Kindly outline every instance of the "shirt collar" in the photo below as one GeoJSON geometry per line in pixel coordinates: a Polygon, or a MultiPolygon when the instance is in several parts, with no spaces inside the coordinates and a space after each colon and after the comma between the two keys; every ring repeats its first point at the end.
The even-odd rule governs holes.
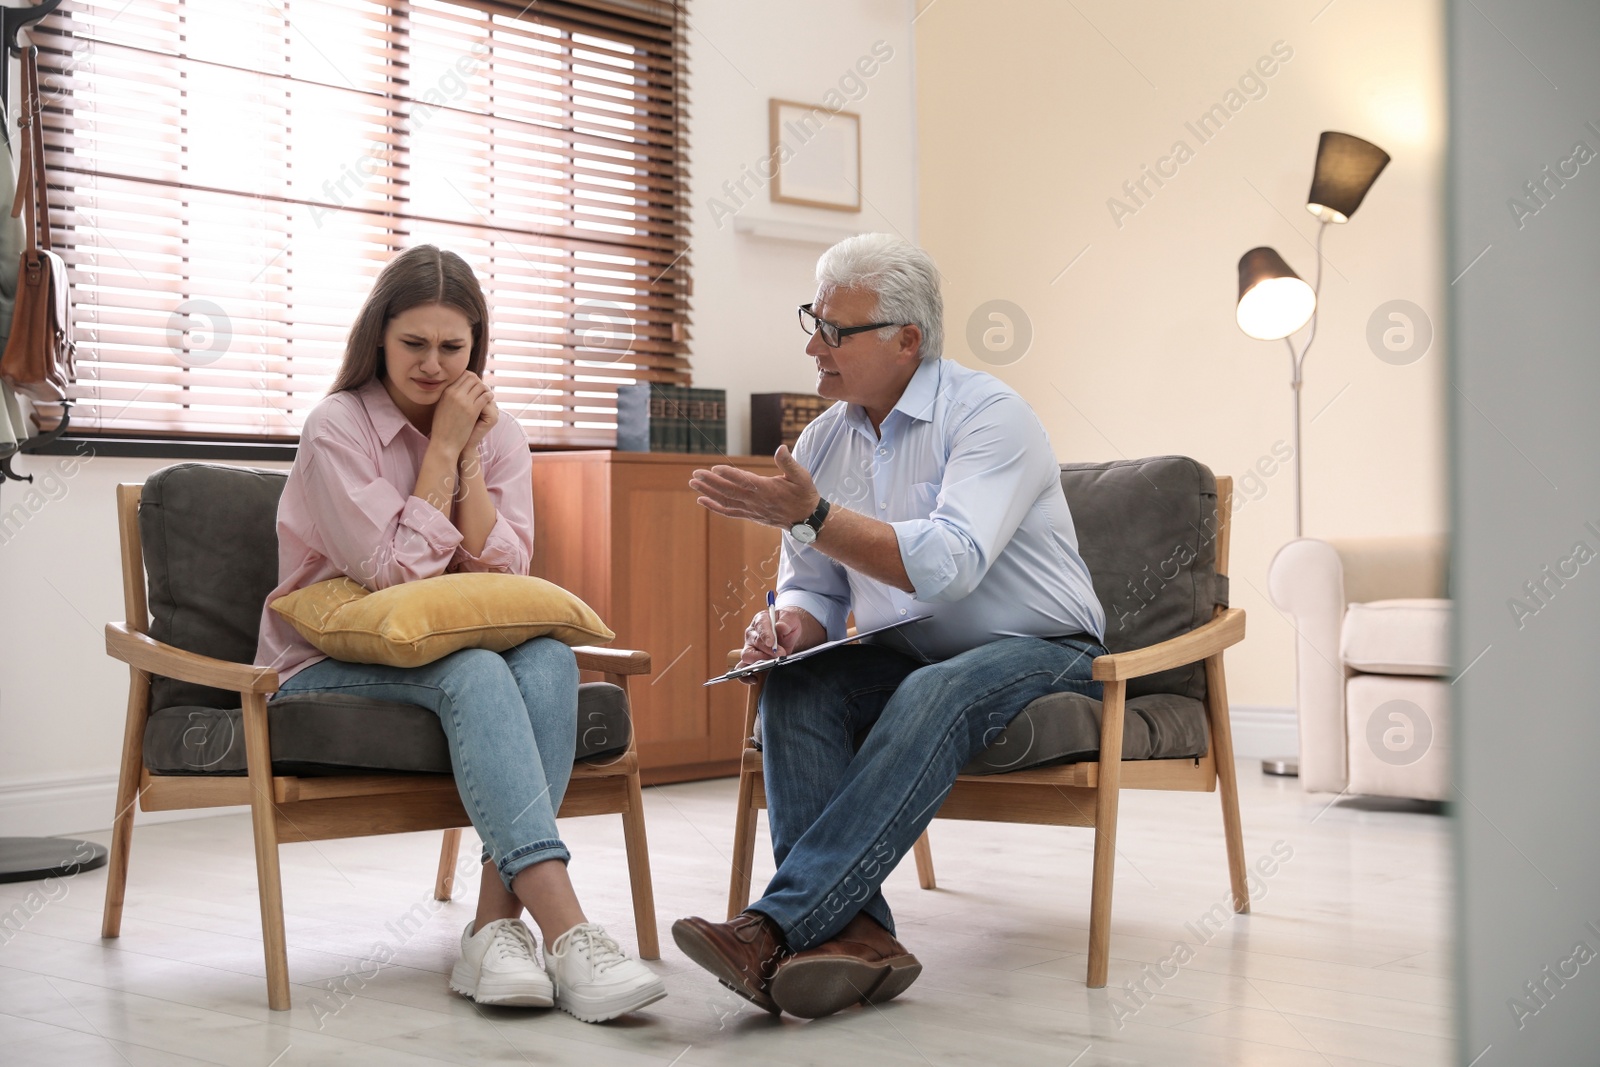
{"type": "Polygon", "coordinates": [[[921,360],[917,369],[892,411],[900,411],[910,418],[925,422],[931,421],[941,369],[942,358],[928,358],[921,360]]]}
{"type": "MultiPolygon", "coordinates": [[[[901,412],[909,418],[931,422],[934,402],[937,395],[941,358],[922,359],[890,413],[891,417],[895,411],[901,412]]],[[[858,431],[873,439],[878,436],[873,429],[864,407],[857,404],[850,404],[847,409],[848,415],[858,431]]]]}
{"type": "Polygon", "coordinates": [[[375,377],[357,391],[383,445],[387,447],[404,427],[411,425],[408,419],[397,407],[381,379],[375,377]]]}

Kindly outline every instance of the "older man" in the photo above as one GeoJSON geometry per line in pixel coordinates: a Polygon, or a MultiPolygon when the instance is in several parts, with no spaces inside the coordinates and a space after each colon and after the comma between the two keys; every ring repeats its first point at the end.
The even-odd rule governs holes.
{"type": "Polygon", "coordinates": [[[1032,700],[1058,690],[1101,696],[1089,668],[1103,648],[1105,617],[1082,560],[1054,454],[1039,420],[1023,398],[995,377],[941,358],[942,307],[936,267],[924,251],[888,235],[866,233],[835,245],[818,261],[816,301],[799,309],[821,395],[838,401],[806,429],[793,451],[776,452],[777,477],[762,477],[724,465],[696,472],[690,484],[710,511],[784,529],[775,635],[763,610],[746,630],[743,660],[750,663],[843,637],[851,610],[861,630],[911,618],[911,624],[771,671],[760,703],[766,798],[777,869],[760,900],[727,924],[684,918],[672,928],[680,949],[729,987],[769,1011],[817,1018],[858,1003],[887,1001],[912,984],[922,966],[895,938],[893,917],[878,887],[931,821],[960,771],[1032,700]]]}

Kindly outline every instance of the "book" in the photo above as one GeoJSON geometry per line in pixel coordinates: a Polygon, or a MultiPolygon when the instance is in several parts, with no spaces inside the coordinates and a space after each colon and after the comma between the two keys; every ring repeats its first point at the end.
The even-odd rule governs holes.
{"type": "Polygon", "coordinates": [[[687,450],[691,453],[726,455],[726,390],[706,388],[690,389],[691,398],[688,403],[691,432],[687,450]]]}
{"type": "Polygon", "coordinates": [[[792,451],[801,433],[807,425],[831,406],[833,402],[812,394],[783,393],[751,394],[751,453],[758,455],[772,455],[780,445],[787,445],[792,451]]]}
{"type": "Polygon", "coordinates": [[[655,436],[658,431],[658,402],[652,393],[649,382],[618,386],[617,395],[617,449],[621,451],[644,452],[657,450],[655,436]]]}

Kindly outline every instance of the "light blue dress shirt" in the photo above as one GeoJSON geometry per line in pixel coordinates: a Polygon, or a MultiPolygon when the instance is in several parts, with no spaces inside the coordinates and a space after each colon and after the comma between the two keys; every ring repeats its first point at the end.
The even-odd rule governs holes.
{"type": "Polygon", "coordinates": [[[1021,396],[994,376],[939,358],[923,360],[877,434],[861,406],[838,402],[805,428],[793,452],[829,502],[890,523],[915,594],[909,594],[854,571],[784,534],[776,604],[803,608],[824,625],[830,639],[842,638],[851,609],[859,630],[919,616],[923,620],[872,639],[930,661],[943,660],[1003,637],[1090,634],[1103,641],[1106,617],[1079,552],[1073,520],[1061,488],[1059,467],[1041,422],[1021,396]]]}

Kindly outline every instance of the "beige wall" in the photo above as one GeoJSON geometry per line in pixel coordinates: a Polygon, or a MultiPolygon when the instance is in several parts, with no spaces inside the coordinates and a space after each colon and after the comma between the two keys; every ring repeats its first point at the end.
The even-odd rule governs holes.
{"type": "Polygon", "coordinates": [[[1319,132],[1331,128],[1369,138],[1394,157],[1349,225],[1328,228],[1320,335],[1305,365],[1303,458],[1307,536],[1358,536],[1444,530],[1442,249],[1440,188],[1443,157],[1442,15],[1436,3],[1385,4],[1364,0],[1270,3],[922,2],[916,30],[920,238],[939,263],[946,283],[947,356],[996,372],[1032,402],[1062,459],[1089,460],[1183,452],[1240,482],[1259,460],[1267,471],[1234,515],[1233,600],[1250,614],[1250,637],[1230,659],[1230,694],[1236,705],[1293,705],[1293,631],[1266,598],[1265,573],[1275,550],[1293,535],[1293,475],[1273,459],[1292,440],[1288,356],[1281,342],[1251,341],[1233,324],[1237,258],[1251,246],[1272,245],[1310,281],[1316,221],[1304,208],[1319,132]],[[1378,360],[1365,339],[1369,316],[1394,298],[1412,301],[1428,314],[1436,331],[1431,350],[1408,366],[1378,360]],[[1026,355],[1007,366],[989,366],[967,346],[968,319],[990,299],[1020,306],[1034,333],[1026,355]],[[1181,138],[1193,153],[1160,188],[1148,180],[1140,207],[1121,188],[1169,153],[1181,138]],[[1184,126],[1218,103],[1239,108],[1205,144],[1184,126]],[[1273,74],[1225,97],[1277,42],[1280,60],[1262,65],[1273,74]],[[1112,196],[1135,210],[1113,218],[1112,196]]]}

